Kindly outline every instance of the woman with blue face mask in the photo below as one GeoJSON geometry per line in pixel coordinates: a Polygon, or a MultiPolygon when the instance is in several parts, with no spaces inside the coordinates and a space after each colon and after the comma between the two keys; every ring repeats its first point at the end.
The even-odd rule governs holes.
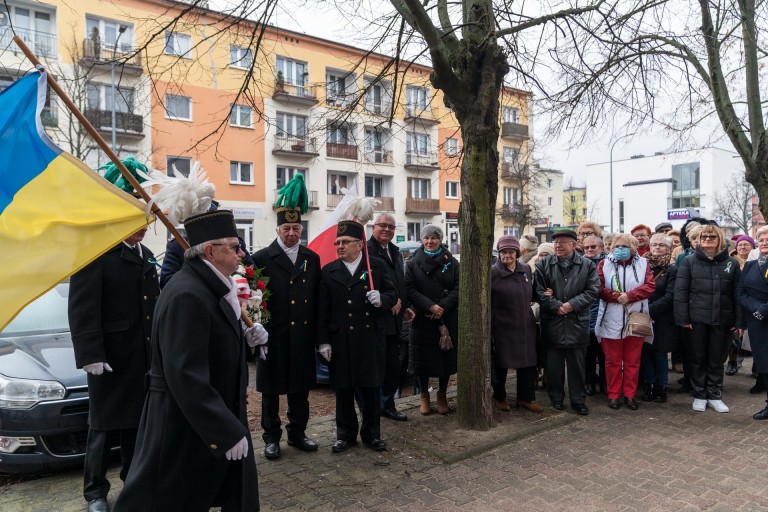
{"type": "Polygon", "coordinates": [[[612,251],[598,265],[598,273],[601,285],[599,293],[600,302],[595,332],[605,355],[606,383],[610,409],[619,409],[621,394],[629,410],[636,410],[638,406],[635,396],[637,391],[643,342],[651,343],[654,336],[642,337],[628,335],[628,315],[633,312],[649,312],[648,299],[655,290],[655,282],[647,259],[641,257],[637,254],[638,240],[631,235],[622,233],[614,237],[612,251]]]}

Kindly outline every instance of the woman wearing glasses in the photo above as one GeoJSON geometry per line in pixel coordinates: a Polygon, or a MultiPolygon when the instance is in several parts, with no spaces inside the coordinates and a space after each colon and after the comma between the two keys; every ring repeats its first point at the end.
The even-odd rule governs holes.
{"type": "Polygon", "coordinates": [[[694,393],[693,410],[701,412],[708,406],[718,412],[725,413],[730,411],[722,399],[724,364],[732,332],[745,326],[742,311],[737,302],[736,291],[741,272],[738,261],[729,256],[723,233],[716,225],[704,225],[699,235],[699,243],[694,253],[684,258],[679,266],[675,287],[674,315],[676,323],[689,332],[688,338],[690,381],[694,393]]]}

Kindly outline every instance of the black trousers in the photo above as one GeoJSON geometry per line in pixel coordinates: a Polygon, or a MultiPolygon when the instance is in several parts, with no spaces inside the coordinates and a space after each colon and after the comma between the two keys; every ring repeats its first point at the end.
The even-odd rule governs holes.
{"type": "Polygon", "coordinates": [[[695,399],[722,399],[722,394],[724,370],[723,365],[726,357],[732,334],[730,329],[726,327],[700,324],[693,324],[693,328],[690,332],[689,338],[690,348],[689,356],[690,368],[690,380],[695,399]]]}
{"type": "Polygon", "coordinates": [[[585,383],[595,386],[599,385],[601,390],[606,390],[605,361],[605,356],[603,352],[601,344],[597,340],[594,332],[590,332],[590,343],[586,350],[585,361],[585,383]]]}
{"type": "MultiPolygon", "coordinates": [[[[110,488],[110,484],[106,477],[110,453],[109,437],[110,431],[89,429],[88,433],[84,463],[84,498],[88,501],[101,498],[107,498],[110,488]]],[[[125,481],[131,464],[134,453],[137,433],[138,428],[119,430],[120,442],[120,452],[122,468],[119,475],[121,480],[125,481]]]]}
{"type": "Polygon", "coordinates": [[[552,402],[563,402],[566,371],[567,364],[567,377],[570,401],[572,405],[577,404],[584,404],[586,399],[585,378],[585,362],[586,346],[576,348],[547,348],[547,391],[552,402]]]}
{"type": "MultiPolygon", "coordinates": [[[[299,440],[305,438],[305,431],[309,417],[308,390],[287,394],[288,409],[287,416],[289,423],[285,426],[289,440],[299,440]]],[[[265,443],[279,443],[282,433],[279,412],[279,394],[262,394],[261,426],[264,431],[262,437],[265,443]]]]}
{"type": "MultiPolygon", "coordinates": [[[[531,402],[535,400],[535,387],[538,371],[536,366],[521,368],[516,369],[516,395],[517,400],[527,401],[531,402]]],[[[501,401],[506,399],[506,384],[508,369],[494,366],[492,376],[492,380],[493,396],[495,400],[501,401]]]]}
{"type": "Polygon", "coordinates": [[[337,439],[350,442],[357,439],[359,423],[355,409],[355,393],[359,394],[361,398],[362,425],[360,427],[360,438],[365,442],[370,442],[381,437],[380,424],[380,387],[361,387],[357,388],[336,388],[336,413],[337,439]]]}
{"type": "Polygon", "coordinates": [[[400,374],[400,337],[397,335],[386,335],[386,351],[385,370],[383,382],[381,388],[381,409],[395,409],[394,397],[399,384],[400,374]]]}

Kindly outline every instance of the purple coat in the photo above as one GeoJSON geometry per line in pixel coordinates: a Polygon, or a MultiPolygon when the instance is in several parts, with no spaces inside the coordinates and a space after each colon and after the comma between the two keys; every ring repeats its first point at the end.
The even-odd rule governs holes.
{"type": "Polygon", "coordinates": [[[536,323],[531,307],[533,284],[530,267],[518,260],[516,270],[512,272],[498,260],[491,269],[491,322],[494,354],[493,363],[500,368],[523,368],[536,366],[536,323]]]}

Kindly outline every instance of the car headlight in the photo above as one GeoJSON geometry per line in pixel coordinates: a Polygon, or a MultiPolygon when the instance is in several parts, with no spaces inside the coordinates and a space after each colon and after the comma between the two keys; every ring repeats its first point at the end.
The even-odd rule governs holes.
{"type": "Polygon", "coordinates": [[[66,393],[66,388],[60,383],[56,381],[35,380],[11,378],[0,375],[0,407],[19,409],[27,409],[42,401],[60,400],[64,398],[66,393]]]}

